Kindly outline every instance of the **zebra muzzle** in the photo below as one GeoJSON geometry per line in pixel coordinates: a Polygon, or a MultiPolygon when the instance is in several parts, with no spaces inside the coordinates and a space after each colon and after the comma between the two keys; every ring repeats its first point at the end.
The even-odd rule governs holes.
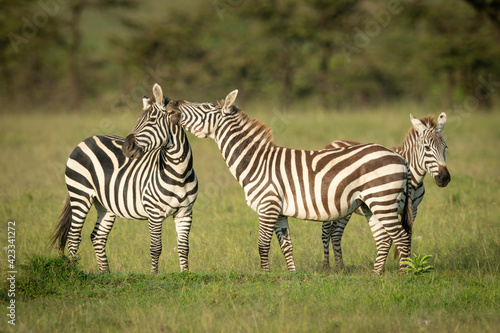
{"type": "Polygon", "coordinates": [[[450,181],[451,179],[450,173],[449,172],[446,166],[443,166],[439,165],[438,170],[438,174],[434,177],[436,184],[440,187],[446,187],[450,181]]]}
{"type": "Polygon", "coordinates": [[[136,144],[135,140],[135,136],[134,134],[130,134],[126,137],[125,141],[122,146],[122,151],[125,157],[133,159],[137,159],[143,155],[143,152],[141,148],[136,144]]]}

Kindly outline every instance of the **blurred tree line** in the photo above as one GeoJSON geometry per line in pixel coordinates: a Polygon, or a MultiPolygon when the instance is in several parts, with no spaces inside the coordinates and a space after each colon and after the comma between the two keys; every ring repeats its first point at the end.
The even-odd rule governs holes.
{"type": "Polygon", "coordinates": [[[464,102],[480,104],[482,108],[491,108],[497,102],[500,82],[500,0],[376,0],[214,0],[174,1],[161,7],[152,6],[153,1],[123,0],[0,0],[0,98],[4,106],[11,104],[26,108],[27,97],[32,109],[40,105],[76,110],[89,101],[100,101],[115,111],[139,105],[142,94],[149,94],[153,82],[160,82],[169,96],[194,100],[213,100],[224,97],[230,90],[237,88],[244,99],[279,102],[286,106],[302,100],[327,109],[386,104],[397,102],[413,102],[447,108],[464,102]]]}

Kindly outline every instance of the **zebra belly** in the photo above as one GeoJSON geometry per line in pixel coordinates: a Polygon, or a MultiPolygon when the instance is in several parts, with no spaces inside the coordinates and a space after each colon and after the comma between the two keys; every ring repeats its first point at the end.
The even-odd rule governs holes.
{"type": "Polygon", "coordinates": [[[346,216],[350,214],[358,208],[363,202],[358,198],[353,198],[349,204],[342,206],[340,210],[337,210],[335,206],[331,207],[327,212],[325,209],[321,209],[311,204],[310,203],[310,207],[304,206],[298,209],[297,207],[297,203],[293,202],[285,201],[282,206],[282,215],[287,216],[294,217],[299,219],[323,222],[328,221],[337,220],[346,216]]]}

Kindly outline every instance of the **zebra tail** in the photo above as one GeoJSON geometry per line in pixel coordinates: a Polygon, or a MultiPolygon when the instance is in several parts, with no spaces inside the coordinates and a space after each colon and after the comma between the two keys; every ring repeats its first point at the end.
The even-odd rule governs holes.
{"type": "Polygon", "coordinates": [[[66,245],[69,231],[71,226],[72,218],[72,213],[69,194],[67,194],[65,204],[58,221],[57,225],[52,234],[51,239],[51,245],[52,249],[55,246],[61,254],[64,253],[64,249],[66,245]]]}
{"type": "MultiPolygon", "coordinates": [[[[403,211],[401,218],[402,225],[405,231],[409,234],[411,239],[412,232],[413,222],[413,205],[412,203],[414,191],[413,187],[411,184],[411,174],[408,170],[408,177],[406,187],[406,198],[403,211]]],[[[399,251],[396,247],[394,254],[394,260],[397,260],[399,257],[399,251]]]]}

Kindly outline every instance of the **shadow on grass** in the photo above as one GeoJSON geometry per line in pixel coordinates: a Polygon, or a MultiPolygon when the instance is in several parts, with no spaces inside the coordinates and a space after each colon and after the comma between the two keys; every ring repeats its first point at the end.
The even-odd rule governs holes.
{"type": "MultiPolygon", "coordinates": [[[[20,270],[16,277],[16,295],[25,300],[31,300],[42,297],[49,296],[63,297],[68,296],[76,296],[86,298],[98,298],[131,292],[153,292],[159,288],[163,290],[176,290],[185,286],[202,285],[213,283],[229,284],[252,283],[257,282],[267,284],[288,280],[308,281],[310,274],[304,273],[259,273],[245,274],[233,272],[207,273],[195,273],[187,272],[152,275],[148,274],[124,273],[88,274],[81,269],[77,259],[71,259],[65,256],[59,257],[33,256],[20,265],[20,270]]],[[[8,301],[7,293],[9,287],[8,283],[2,282],[0,292],[0,299],[8,301]]]]}
{"type": "MultiPolygon", "coordinates": [[[[16,289],[16,294],[25,299],[31,299],[41,296],[57,294],[63,285],[69,284],[78,285],[87,280],[89,276],[79,269],[77,259],[70,259],[67,257],[54,257],[34,256],[27,259],[26,262],[20,265],[20,269],[15,281],[16,289]]],[[[1,299],[8,300],[6,292],[7,288],[3,283],[1,290],[1,299]]]]}
{"type": "MultiPolygon", "coordinates": [[[[243,273],[231,271],[211,273],[193,273],[189,272],[160,274],[156,275],[133,273],[122,273],[88,274],[82,270],[77,260],[66,257],[56,257],[34,256],[29,258],[20,266],[20,270],[16,278],[16,295],[26,301],[52,296],[57,298],[72,297],[79,299],[88,299],[107,298],[127,294],[153,294],[159,292],[175,292],[186,287],[196,288],[211,284],[225,286],[245,285],[252,286],[272,286],[284,283],[323,283],[320,281],[338,282],[356,280],[379,280],[379,277],[374,277],[371,272],[366,266],[349,266],[340,271],[334,268],[325,271],[321,270],[313,272],[297,272],[293,273],[285,272],[243,272],[243,273]]],[[[8,284],[3,281],[0,291],[0,299],[7,301],[8,284]]],[[[396,278],[398,274],[389,274],[388,278],[396,278]]]]}

